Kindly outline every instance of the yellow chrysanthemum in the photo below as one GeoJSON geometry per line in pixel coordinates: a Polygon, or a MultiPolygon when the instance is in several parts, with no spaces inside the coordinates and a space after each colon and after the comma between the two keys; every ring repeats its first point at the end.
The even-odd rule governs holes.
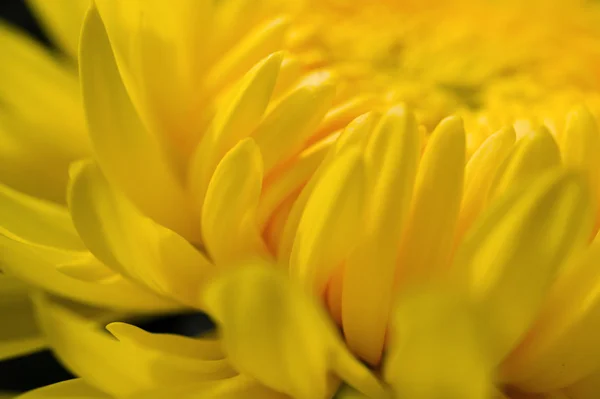
{"type": "MultiPolygon", "coordinates": [[[[66,133],[67,111],[80,116],[74,76],[6,27],[0,36],[20,58],[6,69],[27,76],[19,65],[42,65],[47,90],[65,92],[64,101],[49,100],[41,115],[27,113],[31,99],[48,91],[17,92],[7,83],[0,93],[12,105],[2,150],[11,155],[0,191],[2,267],[9,285],[1,294],[19,293],[20,308],[7,301],[5,313],[30,306],[19,281],[29,285],[46,342],[79,378],[26,394],[24,398],[50,397],[181,398],[331,398],[450,398],[597,397],[600,342],[593,336],[599,307],[596,291],[600,135],[596,122],[600,33],[594,25],[600,15],[594,4],[557,2],[555,6],[477,1],[411,3],[407,2],[218,1],[182,0],[176,2],[96,0],[87,14],[80,39],[78,62],[88,135],[79,123],[66,133]],[[211,314],[219,326],[215,337],[194,338],[149,333],[124,322],[115,312],[162,312],[195,308],[211,314]],[[41,145],[33,157],[24,158],[9,145],[21,129],[30,134],[43,121],[58,150],[41,145]],[[18,176],[18,161],[41,170],[18,176]],[[46,189],[36,183],[44,171],[54,174],[46,189]],[[112,337],[98,327],[107,325],[112,337]]],[[[59,13],[40,0],[34,4],[47,21],[71,21],[53,33],[72,55],[79,12],[59,13]]],[[[3,332],[9,355],[35,348],[41,341],[14,343],[23,322],[3,332]]]]}

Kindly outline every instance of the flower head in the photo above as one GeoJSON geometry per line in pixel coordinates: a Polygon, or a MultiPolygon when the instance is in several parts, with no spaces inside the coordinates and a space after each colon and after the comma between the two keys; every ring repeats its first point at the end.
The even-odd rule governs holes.
{"type": "MultiPolygon", "coordinates": [[[[54,188],[66,188],[65,205],[60,195],[51,198],[10,179],[0,191],[2,272],[37,289],[32,296],[45,337],[58,356],[80,379],[27,394],[64,396],[75,393],[120,398],[184,397],[329,399],[339,391],[339,397],[475,398],[518,397],[526,393],[585,395],[598,368],[598,343],[593,334],[597,314],[596,279],[600,137],[596,120],[598,85],[595,19],[599,14],[594,5],[558,3],[530,24],[521,5],[470,1],[417,3],[390,1],[362,3],[295,1],[131,1],[96,0],[86,15],[79,44],[78,67],[88,134],[76,150],[59,152],[54,188]],[[206,311],[217,321],[216,336],[196,338],[150,333],[126,323],[113,312],[155,313],[188,308],[206,311]],[[554,59],[568,38],[571,63],[554,59]],[[524,44],[513,46],[516,31],[524,44]],[[558,36],[558,23],[568,34],[558,36]],[[97,327],[106,324],[111,336],[97,327]]],[[[70,52],[73,36],[58,28],[56,36],[70,52]]],[[[59,89],[74,84],[50,65],[59,89]]],[[[57,15],[40,1],[36,7],[51,20],[57,15]]],[[[73,143],[62,138],[61,150],[73,143]]],[[[5,34],[11,44],[22,40],[5,34]]]]}

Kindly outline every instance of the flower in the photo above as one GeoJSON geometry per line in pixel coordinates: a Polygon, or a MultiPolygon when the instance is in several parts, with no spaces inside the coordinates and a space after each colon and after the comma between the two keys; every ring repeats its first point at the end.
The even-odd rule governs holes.
{"type": "Polygon", "coordinates": [[[534,394],[588,397],[599,392],[594,386],[598,346],[593,334],[597,310],[596,287],[599,134],[595,116],[596,52],[583,45],[571,50],[585,60],[575,65],[551,62],[556,47],[537,47],[557,35],[546,22],[562,21],[578,44],[597,39],[582,13],[595,6],[568,7],[562,3],[538,24],[522,28],[531,53],[509,46],[511,31],[491,28],[520,25],[523,7],[464,1],[471,13],[457,12],[433,0],[424,7],[391,1],[359,6],[336,2],[227,1],[127,2],[97,0],[86,15],[81,38],[78,65],[92,153],[70,166],[65,207],[4,186],[2,193],[2,271],[36,289],[32,296],[46,341],[78,379],[25,394],[24,398],[71,395],[126,398],[198,397],[315,398],[343,397],[478,398],[534,394]],[[206,310],[219,325],[215,336],[193,338],[149,333],[124,322],[119,312],[176,311],[185,307],[206,310]],[[554,111],[549,128],[526,129],[520,122],[536,123],[554,111]],[[509,101],[510,95],[530,89],[542,94],[509,101]],[[469,45],[477,35],[495,47],[469,45]],[[557,104],[548,105],[547,93],[557,93],[557,104]],[[392,18],[415,23],[397,28],[392,18]],[[567,112],[575,101],[589,104],[567,112]],[[97,328],[108,323],[111,336],[97,328]],[[446,64],[431,62],[436,53],[446,64]]]}

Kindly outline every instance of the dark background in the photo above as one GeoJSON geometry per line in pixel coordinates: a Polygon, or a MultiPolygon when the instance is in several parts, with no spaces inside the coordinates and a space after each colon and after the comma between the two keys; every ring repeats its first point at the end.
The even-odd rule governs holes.
{"type": "MultiPolygon", "coordinates": [[[[72,378],[71,374],[61,366],[50,351],[43,351],[31,355],[4,361],[0,361],[0,392],[5,391],[22,392],[57,382],[72,378]]],[[[191,336],[198,335],[213,328],[213,324],[206,316],[199,314],[182,314],[155,318],[154,320],[133,323],[151,332],[162,333],[176,333],[191,336]]],[[[46,46],[52,47],[52,45],[28,9],[23,0],[0,0],[0,19],[9,23],[20,27],[46,46]]]]}

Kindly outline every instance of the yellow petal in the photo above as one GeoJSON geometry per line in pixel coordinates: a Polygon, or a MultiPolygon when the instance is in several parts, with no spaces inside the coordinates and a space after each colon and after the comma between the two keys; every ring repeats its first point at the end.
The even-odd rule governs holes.
{"type": "Polygon", "coordinates": [[[470,306],[468,301],[459,295],[436,286],[435,289],[425,289],[410,293],[400,298],[393,312],[389,351],[384,363],[384,379],[390,384],[397,398],[426,399],[449,398],[447,399],[489,399],[493,388],[491,372],[493,364],[488,357],[481,325],[477,315],[470,306]]]}
{"type": "MultiPolygon", "coordinates": [[[[41,325],[52,347],[61,360],[72,372],[81,377],[89,384],[109,394],[121,397],[166,385],[181,385],[201,381],[228,378],[234,374],[224,360],[207,360],[201,356],[201,350],[184,355],[179,351],[172,352],[168,351],[174,337],[166,338],[170,342],[162,346],[160,334],[151,336],[149,340],[137,340],[135,327],[122,328],[120,324],[115,328],[117,339],[102,330],[98,323],[85,317],[68,305],[39,293],[35,298],[41,325]]],[[[184,345],[193,345],[191,338],[180,338],[186,341],[184,345]]]]}
{"type": "Polygon", "coordinates": [[[566,258],[577,249],[582,249],[591,233],[590,203],[589,194],[580,176],[560,170],[549,172],[534,182],[516,187],[495,203],[489,209],[476,223],[457,252],[453,271],[458,279],[458,283],[465,285],[473,300],[479,304],[482,319],[487,321],[494,346],[493,350],[497,360],[502,359],[515,345],[530,326],[539,310],[546,292],[566,258]]]}
{"type": "Polygon", "coordinates": [[[194,303],[200,285],[214,267],[202,254],[180,235],[158,224],[141,214],[135,206],[125,197],[110,186],[96,165],[90,162],[79,162],[72,167],[72,180],[69,189],[69,205],[74,224],[86,245],[103,263],[126,276],[134,279],[159,293],[186,303],[194,303]]]}
{"type": "Polygon", "coordinates": [[[318,131],[313,137],[314,140],[319,139],[339,129],[343,128],[354,119],[360,115],[371,110],[374,106],[375,102],[373,98],[369,96],[358,96],[347,101],[337,105],[327,113],[327,114],[319,127],[318,131]]]}
{"type": "Polygon", "coordinates": [[[490,198],[495,198],[505,192],[510,188],[523,182],[532,177],[552,169],[560,164],[560,153],[557,145],[553,137],[547,128],[543,127],[534,132],[529,134],[521,138],[517,143],[514,149],[499,170],[490,190],[490,198]]]}
{"type": "Polygon", "coordinates": [[[192,236],[192,226],[183,189],[172,173],[157,139],[146,130],[139,118],[123,85],[104,26],[95,8],[91,8],[87,16],[82,34],[80,61],[80,74],[91,139],[97,160],[109,180],[120,189],[146,214],[162,224],[188,237],[192,236]]]}
{"type": "Polygon", "coordinates": [[[419,167],[415,185],[415,191],[409,218],[400,249],[397,277],[401,284],[414,279],[427,279],[439,274],[447,265],[452,247],[453,237],[458,215],[463,187],[463,179],[465,160],[465,135],[461,119],[451,116],[439,123],[429,139],[419,167]]]}
{"type": "Polygon", "coordinates": [[[345,349],[335,329],[317,303],[282,273],[269,264],[254,264],[245,265],[221,276],[212,282],[205,292],[204,299],[209,314],[216,318],[223,341],[224,348],[235,368],[277,391],[285,393],[296,399],[318,399],[331,397],[329,373],[333,373],[373,398],[382,397],[383,391],[373,375],[345,349]]]}
{"type": "Polygon", "coordinates": [[[63,267],[80,269],[78,275],[82,275],[81,268],[104,268],[91,254],[84,252],[64,251],[36,245],[8,238],[0,235],[0,248],[2,252],[2,267],[4,272],[21,280],[32,286],[37,287],[57,295],[88,304],[115,309],[120,309],[142,311],[163,311],[180,307],[170,300],[162,298],[148,290],[116,274],[106,278],[84,280],[62,272],[63,267]]]}
{"type": "Polygon", "coordinates": [[[40,19],[45,28],[62,49],[68,53],[73,59],[77,60],[78,47],[80,34],[85,14],[91,3],[91,0],[66,0],[50,2],[42,0],[27,0],[30,6],[40,19]]]}
{"type": "Polygon", "coordinates": [[[68,165],[71,161],[87,156],[89,152],[89,142],[86,132],[83,109],[81,104],[76,72],[71,65],[62,64],[43,46],[14,29],[0,22],[0,47],[2,51],[0,58],[0,101],[3,105],[0,112],[0,182],[31,195],[64,204],[68,165]]]}
{"type": "Polygon", "coordinates": [[[131,396],[126,399],[163,399],[167,398],[196,399],[203,399],[207,398],[216,399],[290,399],[290,397],[281,393],[272,390],[259,383],[255,380],[244,375],[238,375],[231,378],[215,381],[211,381],[192,384],[184,386],[175,386],[163,387],[131,396]]]}
{"type": "Polygon", "coordinates": [[[365,198],[365,168],[361,153],[357,150],[341,155],[333,161],[316,184],[303,212],[296,234],[289,262],[290,273],[308,286],[313,288],[316,293],[321,294],[332,272],[348,255],[357,241],[363,222],[363,214],[365,198]]]}
{"type": "Polygon", "coordinates": [[[252,136],[260,148],[264,158],[265,170],[269,171],[280,162],[289,158],[300,150],[322,119],[332,103],[335,89],[331,76],[326,76],[320,81],[313,81],[296,89],[280,100],[266,116],[252,136]]]}
{"type": "Polygon", "coordinates": [[[111,396],[89,385],[83,379],[79,378],[61,382],[30,391],[15,398],[17,399],[111,399],[111,396]]]}
{"type": "Polygon", "coordinates": [[[28,294],[28,287],[18,280],[11,276],[0,274],[0,326],[0,360],[6,359],[11,357],[24,355],[41,349],[45,347],[45,341],[42,336],[36,321],[32,304],[28,294]]]}
{"type": "Polygon", "coordinates": [[[416,120],[410,112],[401,107],[395,107],[385,113],[374,131],[367,147],[365,157],[368,199],[368,207],[366,213],[366,226],[357,248],[348,258],[343,276],[342,305],[342,315],[344,334],[351,350],[374,366],[380,362],[392,299],[393,278],[396,267],[397,252],[412,198],[412,194],[421,148],[416,120]]]}
{"type": "Polygon", "coordinates": [[[84,248],[83,244],[79,238],[68,213],[66,207],[29,196],[11,189],[1,184],[0,185],[0,233],[11,236],[15,236],[38,244],[58,247],[67,249],[80,250],[84,248]]]}
{"type": "Polygon", "coordinates": [[[503,379],[528,391],[543,392],[554,390],[571,384],[590,374],[600,366],[600,344],[595,333],[600,327],[600,272],[597,266],[600,259],[600,242],[596,242],[569,262],[564,273],[560,275],[547,296],[539,316],[522,342],[503,364],[503,379]]]}
{"type": "Polygon", "coordinates": [[[492,135],[480,146],[469,160],[465,169],[464,188],[460,214],[457,229],[457,235],[455,239],[459,243],[466,231],[471,225],[487,203],[488,195],[492,182],[500,166],[509,154],[515,142],[515,133],[513,128],[506,128],[492,135]]]}
{"type": "Polygon", "coordinates": [[[312,194],[316,185],[320,180],[324,172],[329,168],[332,161],[336,158],[336,154],[357,148],[361,150],[379,115],[371,113],[360,116],[350,123],[344,130],[337,140],[335,145],[328,152],[324,159],[302,190],[301,194],[295,202],[286,223],[277,253],[280,263],[287,265],[291,254],[294,242],[295,236],[307,203],[312,194]]]}
{"type": "Polygon", "coordinates": [[[600,389],[600,369],[596,369],[593,373],[579,381],[564,389],[565,393],[568,397],[568,399],[592,399],[596,398],[600,389]]]}
{"type": "Polygon", "coordinates": [[[225,154],[241,140],[248,136],[258,125],[269,102],[282,59],[282,53],[276,53],[269,56],[251,69],[241,80],[226,103],[217,112],[207,133],[200,143],[193,156],[191,162],[188,182],[194,199],[199,206],[203,203],[208,184],[219,162],[225,154]]]}
{"type": "Polygon", "coordinates": [[[229,263],[245,256],[260,255],[265,255],[267,251],[256,223],[256,212],[260,196],[263,177],[263,166],[260,150],[252,139],[248,138],[242,141],[226,154],[217,167],[209,185],[202,210],[202,233],[205,245],[212,259],[216,264],[229,263]]]}

